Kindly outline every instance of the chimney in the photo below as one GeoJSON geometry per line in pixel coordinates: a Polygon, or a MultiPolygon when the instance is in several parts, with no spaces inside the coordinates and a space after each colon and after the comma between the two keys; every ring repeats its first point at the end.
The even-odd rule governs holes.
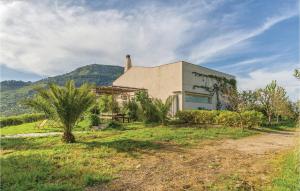
{"type": "Polygon", "coordinates": [[[124,73],[129,70],[132,66],[132,64],[131,60],[130,55],[126,55],[125,63],[124,72],[124,73]]]}

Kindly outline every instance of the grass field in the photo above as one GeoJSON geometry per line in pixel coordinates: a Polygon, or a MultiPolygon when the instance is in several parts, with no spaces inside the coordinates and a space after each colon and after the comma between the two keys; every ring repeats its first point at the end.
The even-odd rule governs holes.
{"type": "Polygon", "coordinates": [[[105,183],[117,177],[118,172],[123,169],[126,169],[131,162],[146,153],[150,153],[160,149],[164,149],[165,144],[175,144],[182,147],[190,146],[202,140],[212,139],[233,138],[238,138],[251,135],[258,133],[250,130],[244,130],[232,128],[212,128],[208,129],[192,128],[152,127],[145,127],[141,124],[135,123],[120,129],[110,129],[99,132],[89,132],[76,135],[77,143],[73,144],[62,144],[59,136],[55,137],[33,138],[2,139],[1,144],[1,178],[2,182],[1,186],[1,190],[81,190],[87,186],[105,183]]]}
{"type": "Polygon", "coordinates": [[[271,178],[272,180],[265,190],[275,191],[300,190],[300,151],[298,150],[294,150],[286,153],[285,153],[276,159],[274,161],[274,165],[273,165],[276,170],[273,173],[271,178]]]}
{"type": "MultiPolygon", "coordinates": [[[[55,132],[61,132],[62,130],[61,128],[54,126],[56,125],[52,122],[51,121],[46,123],[45,126],[39,128],[38,126],[42,123],[42,121],[38,121],[38,122],[29,123],[25,123],[20,125],[11,126],[7,126],[2,128],[0,128],[0,135],[10,135],[17,134],[36,133],[55,132]]],[[[87,120],[83,120],[85,121],[81,121],[75,128],[74,131],[79,131],[86,130],[86,129],[88,125],[88,121],[87,120]]]]}

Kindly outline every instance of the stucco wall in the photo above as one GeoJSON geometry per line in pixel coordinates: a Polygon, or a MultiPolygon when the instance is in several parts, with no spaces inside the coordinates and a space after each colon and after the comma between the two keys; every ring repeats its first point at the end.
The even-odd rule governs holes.
{"type": "MultiPolygon", "coordinates": [[[[186,92],[190,92],[202,95],[200,94],[210,96],[210,92],[202,88],[197,87],[193,87],[196,85],[197,86],[202,86],[211,87],[211,89],[216,82],[217,82],[216,79],[211,78],[202,76],[198,76],[192,73],[194,72],[201,73],[199,74],[213,75],[221,77],[224,77],[228,79],[234,79],[234,76],[230,75],[203,67],[185,62],[182,63],[183,73],[183,97],[185,97],[186,92]]],[[[208,109],[216,109],[217,102],[216,95],[215,95],[211,98],[211,102],[210,104],[206,103],[195,103],[187,102],[183,101],[183,108],[186,109],[196,109],[200,107],[208,109]]],[[[223,102],[223,99],[221,94],[221,92],[219,97],[221,102],[223,102]]],[[[182,99],[185,100],[185,98],[182,99]]]]}
{"type": "MultiPolygon", "coordinates": [[[[200,107],[208,109],[216,109],[217,101],[215,94],[212,98],[210,92],[202,88],[193,88],[194,85],[202,86],[211,87],[217,82],[216,80],[208,77],[198,76],[194,75],[193,72],[209,75],[214,75],[231,79],[235,76],[230,75],[203,67],[185,62],[181,61],[175,63],[167,64],[155,67],[132,67],[125,73],[112,83],[113,85],[120,86],[126,86],[130,87],[143,88],[147,89],[150,96],[154,98],[159,98],[163,100],[167,98],[175,92],[178,97],[178,109],[197,109],[200,107]],[[199,95],[206,95],[211,97],[211,103],[197,103],[185,102],[185,94],[192,93],[199,95]]],[[[221,102],[223,102],[223,99],[221,93],[219,97],[221,102]]]]}
{"type": "MultiPolygon", "coordinates": [[[[120,86],[126,86],[130,87],[143,88],[147,89],[150,96],[154,98],[159,98],[163,100],[167,99],[171,94],[172,96],[174,91],[182,91],[182,62],[176,62],[178,63],[167,64],[156,67],[132,67],[125,73],[112,83],[113,85],[120,86]]],[[[182,104],[180,103],[180,110],[182,104]]]]}

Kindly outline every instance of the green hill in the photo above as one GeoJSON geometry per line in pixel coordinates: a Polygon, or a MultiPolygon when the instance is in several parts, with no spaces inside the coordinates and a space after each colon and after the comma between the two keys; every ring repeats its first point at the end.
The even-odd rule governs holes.
{"type": "Polygon", "coordinates": [[[8,80],[0,82],[1,91],[5,91],[18,89],[31,84],[32,82],[17,81],[15,80],[8,80]]]}
{"type": "Polygon", "coordinates": [[[85,82],[98,85],[109,85],[117,78],[123,73],[123,67],[117,66],[103,65],[93,64],[78,68],[71,72],[65,74],[47,78],[34,82],[12,81],[14,80],[6,81],[2,81],[0,84],[1,88],[1,92],[0,107],[1,116],[5,116],[21,114],[30,112],[32,111],[28,108],[25,107],[19,102],[24,99],[32,96],[36,92],[32,89],[37,86],[46,86],[49,82],[53,82],[62,85],[68,80],[74,80],[76,85],[79,86],[85,82]]]}

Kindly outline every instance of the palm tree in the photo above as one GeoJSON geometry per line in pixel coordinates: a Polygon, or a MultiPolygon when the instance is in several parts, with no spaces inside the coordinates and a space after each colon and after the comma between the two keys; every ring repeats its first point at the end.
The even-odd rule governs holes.
{"type": "Polygon", "coordinates": [[[62,125],[64,133],[63,134],[62,141],[67,143],[71,143],[75,142],[75,138],[73,134],[72,135],[72,130],[83,114],[86,111],[95,104],[95,98],[94,94],[90,91],[90,87],[86,84],[85,84],[78,88],[75,87],[74,81],[69,80],[71,81],[67,81],[64,87],[59,86],[55,84],[49,84],[49,88],[47,89],[42,88],[36,89],[38,93],[34,98],[26,101],[25,100],[26,104],[37,110],[45,113],[47,117],[59,121],[62,125]]]}
{"type": "Polygon", "coordinates": [[[167,120],[168,120],[168,116],[170,109],[170,108],[172,104],[173,96],[169,96],[165,102],[164,102],[160,99],[154,99],[154,104],[156,108],[158,116],[160,120],[160,121],[162,124],[166,124],[167,120]]]}

